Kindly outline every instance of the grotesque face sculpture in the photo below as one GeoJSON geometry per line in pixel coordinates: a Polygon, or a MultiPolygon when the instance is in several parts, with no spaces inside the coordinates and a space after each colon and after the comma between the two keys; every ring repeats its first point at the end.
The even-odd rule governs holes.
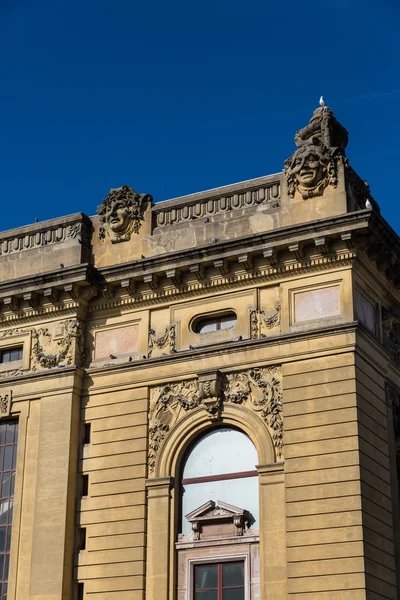
{"type": "Polygon", "coordinates": [[[329,167],[331,162],[331,158],[326,148],[311,144],[300,147],[286,163],[286,171],[289,195],[293,197],[296,191],[299,191],[304,199],[311,197],[322,195],[325,188],[329,182],[329,167]]]}
{"type": "Polygon", "coordinates": [[[132,233],[138,233],[144,218],[144,213],[148,200],[151,200],[151,196],[144,194],[137,194],[133,189],[128,186],[123,186],[120,188],[112,189],[102,203],[98,208],[98,212],[100,223],[99,237],[104,241],[107,235],[112,243],[116,243],[130,240],[132,233]]]}
{"type": "Polygon", "coordinates": [[[122,201],[117,201],[110,204],[106,211],[105,219],[108,226],[110,230],[117,234],[122,232],[127,229],[130,216],[128,208],[122,201]]]}
{"type": "Polygon", "coordinates": [[[297,157],[292,167],[292,171],[298,183],[307,188],[314,188],[326,175],[326,169],[317,155],[310,152],[297,157]]]}

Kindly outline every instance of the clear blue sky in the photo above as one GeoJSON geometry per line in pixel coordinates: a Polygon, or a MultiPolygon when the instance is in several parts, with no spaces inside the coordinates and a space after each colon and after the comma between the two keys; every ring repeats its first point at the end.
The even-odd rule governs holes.
{"type": "Polygon", "coordinates": [[[308,122],[321,94],[350,133],[347,155],[360,176],[368,181],[386,219],[400,233],[399,153],[400,131],[400,53],[399,49],[400,5],[399,0],[304,0],[299,2],[262,0],[205,0],[172,2],[127,0],[0,0],[1,95],[0,171],[2,204],[0,230],[79,211],[92,215],[111,187],[129,184],[138,192],[152,193],[156,201],[280,171],[284,161],[294,150],[293,133],[308,122]]]}

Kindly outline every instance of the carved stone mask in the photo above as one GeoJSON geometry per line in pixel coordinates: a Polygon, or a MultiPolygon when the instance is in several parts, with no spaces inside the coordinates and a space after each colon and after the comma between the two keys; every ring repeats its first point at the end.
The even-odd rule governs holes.
{"type": "Polygon", "coordinates": [[[296,191],[299,191],[304,199],[316,196],[322,195],[325,188],[330,182],[329,177],[330,173],[333,169],[331,164],[332,160],[328,150],[322,146],[311,144],[300,147],[286,162],[286,171],[289,195],[293,197],[296,191]]]}
{"type": "Polygon", "coordinates": [[[326,175],[326,167],[322,164],[320,159],[315,153],[310,152],[302,156],[298,156],[294,162],[292,170],[296,179],[299,184],[307,188],[315,187],[326,175]]]}
{"type": "Polygon", "coordinates": [[[112,243],[116,243],[130,240],[132,233],[138,233],[144,218],[144,212],[149,201],[151,201],[151,196],[147,194],[137,194],[133,189],[128,186],[123,186],[119,188],[112,189],[102,203],[98,208],[98,213],[100,221],[99,237],[104,241],[107,235],[112,243]]]}
{"type": "Polygon", "coordinates": [[[118,233],[124,232],[129,226],[128,220],[129,222],[130,214],[128,208],[124,203],[120,201],[116,201],[109,205],[105,216],[107,225],[113,232],[118,233]]]}

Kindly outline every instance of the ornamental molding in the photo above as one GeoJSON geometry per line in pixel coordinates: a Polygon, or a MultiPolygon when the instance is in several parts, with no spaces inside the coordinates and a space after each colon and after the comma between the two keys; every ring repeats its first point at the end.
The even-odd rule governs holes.
{"type": "Polygon", "coordinates": [[[9,417],[11,413],[12,399],[12,390],[10,389],[4,389],[0,391],[0,418],[5,418],[9,417]]]}
{"type": "Polygon", "coordinates": [[[59,222],[49,226],[39,226],[35,227],[36,231],[23,231],[22,232],[4,236],[0,236],[0,256],[5,256],[26,251],[67,242],[68,240],[75,239],[84,245],[89,247],[91,242],[91,232],[92,226],[89,220],[82,221],[81,215],[74,220],[69,222],[59,222]]]}
{"type": "Polygon", "coordinates": [[[249,369],[241,372],[229,373],[224,374],[217,370],[199,373],[198,378],[180,382],[169,383],[153,388],[150,394],[148,467],[150,476],[154,475],[157,460],[159,452],[169,433],[180,420],[187,414],[197,409],[206,411],[211,421],[219,420],[226,404],[230,403],[240,405],[256,413],[268,428],[274,445],[277,458],[283,459],[282,380],[282,371],[281,366],[270,366],[249,369]]]}
{"type": "Polygon", "coordinates": [[[264,310],[255,308],[249,310],[250,322],[250,335],[251,339],[256,339],[266,337],[270,332],[272,330],[280,328],[281,316],[281,306],[278,301],[275,305],[275,312],[269,315],[266,314],[264,310]]]}
{"type": "Polygon", "coordinates": [[[166,327],[164,333],[161,335],[157,335],[154,329],[149,328],[148,356],[149,357],[153,357],[176,352],[176,325],[175,323],[166,327]]]}
{"type": "Polygon", "coordinates": [[[270,204],[271,208],[275,208],[274,203],[278,202],[280,198],[280,181],[276,180],[269,183],[265,183],[249,190],[239,190],[230,194],[207,198],[189,203],[187,199],[184,205],[170,208],[160,209],[157,205],[153,208],[153,212],[155,221],[155,227],[162,227],[204,218],[231,211],[237,210],[256,205],[266,205],[270,204]]]}

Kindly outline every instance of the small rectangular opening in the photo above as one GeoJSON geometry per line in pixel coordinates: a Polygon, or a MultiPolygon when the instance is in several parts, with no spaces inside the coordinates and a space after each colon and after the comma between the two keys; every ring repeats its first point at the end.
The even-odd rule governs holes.
{"type": "Polygon", "coordinates": [[[0,351],[0,363],[7,363],[22,360],[23,350],[23,346],[18,346],[20,347],[6,348],[0,351]]]}
{"type": "Polygon", "coordinates": [[[77,600],[84,600],[84,584],[82,583],[78,583],[77,588],[77,600]]]}
{"type": "Polygon", "coordinates": [[[84,426],[83,439],[84,437],[83,442],[85,444],[89,444],[91,439],[91,423],[85,423],[84,426]]]}
{"type": "Polygon", "coordinates": [[[82,475],[82,496],[88,496],[89,480],[89,476],[87,475],[82,475]]]}
{"type": "Polygon", "coordinates": [[[79,550],[85,550],[86,548],[86,528],[83,528],[83,527],[79,529],[79,550]]]}

